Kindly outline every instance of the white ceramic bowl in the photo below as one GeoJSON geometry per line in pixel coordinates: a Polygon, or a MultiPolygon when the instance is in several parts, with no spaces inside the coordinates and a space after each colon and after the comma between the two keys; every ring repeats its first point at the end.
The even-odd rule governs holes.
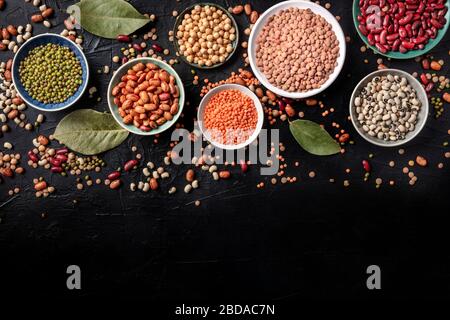
{"type": "Polygon", "coordinates": [[[38,110],[48,112],[54,112],[63,110],[68,108],[75,104],[83,95],[88,85],[89,79],[89,65],[83,50],[74,42],[69,39],[57,34],[45,33],[32,37],[20,47],[14,57],[12,68],[12,80],[19,95],[26,104],[38,110]],[[22,84],[19,70],[20,68],[20,64],[29,54],[34,48],[50,43],[69,48],[74,53],[82,68],[82,83],[74,94],[65,101],[61,103],[43,103],[31,97],[22,84]]]}
{"type": "Polygon", "coordinates": [[[426,123],[429,111],[429,104],[426,92],[420,82],[410,74],[401,70],[393,69],[385,69],[381,70],[378,70],[368,75],[359,82],[352,94],[350,102],[350,112],[351,120],[357,132],[367,141],[375,145],[385,147],[396,147],[408,143],[418,135],[424,127],[426,123]],[[365,132],[357,119],[356,109],[354,105],[354,101],[364,87],[376,76],[382,76],[387,74],[398,75],[406,78],[408,82],[416,92],[419,100],[421,101],[422,105],[418,115],[418,121],[415,126],[415,130],[406,134],[405,139],[396,141],[386,141],[370,136],[365,132]]]}
{"type": "Polygon", "coordinates": [[[336,79],[340,73],[345,62],[346,50],[346,45],[344,33],[340,25],[334,16],[325,8],[315,3],[304,0],[293,0],[282,2],[271,7],[258,19],[252,30],[249,41],[248,53],[251,67],[255,75],[264,87],[265,87],[279,96],[295,99],[301,99],[313,96],[318,94],[330,86],[336,79]],[[339,43],[340,49],[339,56],[337,60],[337,65],[332,74],[330,74],[329,78],[320,88],[304,92],[289,92],[276,87],[269,82],[264,74],[259,69],[256,64],[256,52],[257,46],[256,42],[258,36],[270,17],[278,13],[283,10],[293,7],[303,9],[310,9],[316,14],[320,15],[329,23],[330,23],[339,43]]]}
{"type": "Polygon", "coordinates": [[[233,84],[225,84],[217,87],[211,90],[205,95],[200,104],[198,109],[198,113],[197,117],[200,130],[205,138],[214,146],[221,149],[228,150],[236,150],[241,149],[247,146],[253,142],[259,135],[262,129],[263,124],[264,120],[264,114],[262,105],[260,101],[256,95],[252,91],[245,87],[241,85],[233,84]],[[213,140],[208,132],[203,125],[204,115],[204,111],[211,98],[218,93],[225,90],[238,90],[251,98],[254,102],[257,111],[258,117],[258,121],[255,130],[248,140],[243,143],[234,145],[228,145],[219,143],[213,140]]]}

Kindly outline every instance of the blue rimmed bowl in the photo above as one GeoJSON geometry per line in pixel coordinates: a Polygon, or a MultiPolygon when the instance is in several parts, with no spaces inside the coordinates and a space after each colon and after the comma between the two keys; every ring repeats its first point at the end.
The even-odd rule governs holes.
{"type": "Polygon", "coordinates": [[[12,68],[12,80],[19,95],[24,101],[28,105],[38,110],[50,112],[60,111],[68,108],[77,102],[81,97],[87,88],[89,77],[89,68],[87,60],[81,48],[74,42],[60,35],[47,33],[36,36],[30,39],[21,46],[14,58],[12,68]],[[28,93],[20,80],[19,70],[20,64],[29,54],[30,51],[37,47],[48,44],[49,43],[56,44],[64,47],[68,47],[72,52],[74,52],[81,65],[83,73],[82,76],[82,82],[75,94],[62,103],[46,104],[32,98],[28,93]]]}

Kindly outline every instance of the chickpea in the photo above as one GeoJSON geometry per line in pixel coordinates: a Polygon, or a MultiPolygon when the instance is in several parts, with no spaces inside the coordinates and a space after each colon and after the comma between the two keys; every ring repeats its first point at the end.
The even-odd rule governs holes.
{"type": "Polygon", "coordinates": [[[207,5],[203,6],[197,5],[189,13],[185,14],[181,23],[178,27],[176,34],[180,54],[185,57],[188,62],[197,64],[200,66],[212,66],[216,64],[224,62],[233,51],[233,43],[237,38],[235,29],[229,16],[223,11],[214,6],[207,5]]]}

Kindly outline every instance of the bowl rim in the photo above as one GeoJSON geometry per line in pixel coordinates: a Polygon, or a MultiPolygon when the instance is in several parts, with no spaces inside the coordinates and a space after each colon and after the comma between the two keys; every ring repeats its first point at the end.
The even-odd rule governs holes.
{"type": "MultiPolygon", "coordinates": [[[[115,120],[121,127],[133,134],[144,136],[152,136],[157,134],[161,134],[169,129],[177,122],[183,111],[185,102],[185,94],[184,85],[181,78],[175,70],[169,65],[163,61],[154,58],[148,57],[142,57],[133,59],[122,65],[115,71],[109,82],[108,87],[108,92],[107,96],[108,104],[109,109],[115,120]],[[124,69],[128,69],[140,62],[148,63],[149,62],[157,64],[159,67],[167,71],[175,77],[176,81],[180,83],[181,87],[179,86],[180,93],[179,110],[172,120],[168,121],[167,124],[171,124],[166,126],[166,128],[158,130],[159,129],[152,130],[148,132],[143,131],[133,126],[124,124],[121,118],[119,119],[116,115],[112,106],[116,106],[113,101],[112,96],[113,82],[118,79],[120,74],[124,69]],[[163,65],[164,67],[159,66],[159,64],[163,65]]],[[[157,127],[161,129],[161,126],[157,127]]]]}
{"type": "Polygon", "coordinates": [[[349,104],[349,111],[352,124],[355,129],[362,138],[371,144],[383,147],[397,147],[406,144],[416,138],[426,125],[428,119],[429,107],[429,99],[421,100],[422,104],[420,113],[424,113],[424,118],[411,134],[403,140],[390,143],[374,138],[370,137],[364,133],[360,126],[357,124],[357,120],[355,117],[353,102],[356,97],[357,92],[359,92],[364,84],[370,79],[378,75],[391,72],[405,76],[410,84],[414,84],[414,89],[420,91],[421,95],[427,97],[427,93],[419,81],[406,71],[395,69],[381,69],[370,73],[360,80],[353,90],[349,104]]]}
{"type": "Polygon", "coordinates": [[[173,37],[173,44],[177,54],[180,59],[185,63],[193,67],[204,70],[209,70],[217,68],[227,63],[234,55],[239,45],[240,36],[239,33],[239,27],[235,19],[231,13],[226,9],[222,6],[218,4],[207,2],[193,4],[184,9],[177,17],[173,29],[174,34],[173,37]],[[198,64],[192,63],[187,60],[184,55],[180,54],[180,52],[176,34],[177,34],[177,28],[181,23],[184,16],[197,5],[202,6],[214,6],[222,10],[231,20],[233,25],[236,30],[236,38],[233,42],[233,50],[225,60],[224,62],[210,66],[211,67],[203,66],[199,66],[198,64]]]}
{"type": "Polygon", "coordinates": [[[64,110],[69,108],[79,101],[84,94],[87,88],[89,82],[90,74],[89,65],[86,56],[81,48],[75,42],[68,38],[62,36],[58,34],[50,33],[44,33],[32,37],[21,46],[14,56],[11,70],[12,76],[12,81],[16,89],[17,93],[26,104],[38,110],[45,112],[55,112],[64,110]],[[78,97],[71,102],[64,106],[57,108],[51,109],[47,109],[37,106],[26,98],[21,95],[19,91],[19,88],[16,84],[14,75],[14,71],[17,65],[19,53],[26,48],[27,44],[31,43],[31,39],[32,40],[47,36],[63,39],[66,41],[71,42],[79,53],[83,60],[86,66],[86,80],[82,85],[82,89],[80,92],[78,97]]]}
{"type": "Polygon", "coordinates": [[[360,22],[357,20],[358,12],[360,12],[359,4],[359,0],[353,0],[352,13],[354,26],[359,36],[364,43],[366,45],[376,53],[389,58],[396,59],[400,60],[411,59],[424,55],[436,47],[443,39],[449,28],[450,24],[450,0],[447,0],[446,4],[449,9],[448,10],[445,16],[447,21],[443,29],[439,30],[437,37],[432,42],[428,42],[424,49],[418,50],[408,51],[407,53],[403,53],[390,51],[386,53],[381,53],[376,47],[369,44],[367,37],[362,34],[358,27],[360,22]]]}
{"type": "Polygon", "coordinates": [[[246,147],[255,141],[258,137],[261,132],[264,122],[264,114],[263,107],[261,102],[254,92],[253,92],[248,88],[242,85],[236,84],[222,84],[210,90],[202,99],[199,105],[197,112],[197,120],[199,128],[202,134],[209,143],[218,148],[225,150],[238,150],[246,147]],[[258,121],[255,130],[248,140],[242,143],[234,145],[226,145],[215,141],[209,138],[207,134],[205,134],[206,131],[203,126],[203,112],[207,102],[209,102],[210,98],[214,95],[224,90],[228,90],[233,89],[238,90],[242,92],[251,98],[255,103],[255,107],[257,111],[258,117],[258,121]]]}
{"type": "Polygon", "coordinates": [[[324,7],[311,1],[305,0],[287,0],[274,5],[265,11],[259,18],[253,27],[248,42],[248,55],[252,71],[261,83],[265,87],[276,94],[283,97],[294,99],[302,99],[317,95],[325,90],[334,83],[339,76],[345,63],[346,57],[346,46],[345,35],[340,24],[331,12],[324,7]],[[333,30],[339,42],[340,54],[337,60],[338,64],[325,83],[319,88],[304,92],[289,92],[276,87],[270,83],[256,65],[252,52],[256,51],[256,40],[257,36],[256,32],[267,17],[271,16],[288,7],[299,7],[300,4],[305,9],[310,8],[314,13],[322,16],[327,22],[331,24],[333,30]],[[315,10],[319,10],[325,12],[325,14],[316,13],[315,10]]]}

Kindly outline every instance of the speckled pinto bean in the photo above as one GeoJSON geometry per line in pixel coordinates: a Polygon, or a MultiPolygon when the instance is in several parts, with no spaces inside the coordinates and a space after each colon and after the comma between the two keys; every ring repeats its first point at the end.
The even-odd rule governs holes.
{"type": "Polygon", "coordinates": [[[325,83],[337,65],[337,59],[339,55],[339,42],[330,24],[321,16],[314,13],[309,9],[289,8],[278,13],[270,18],[257,37],[256,64],[271,84],[285,91],[292,92],[304,92],[319,88],[325,83]]]}
{"type": "Polygon", "coordinates": [[[112,89],[112,94],[114,97],[114,103],[118,106],[118,111],[125,124],[131,124],[143,131],[149,132],[157,128],[167,122],[172,120],[179,111],[179,89],[176,83],[175,78],[166,71],[151,63],[144,64],[139,63],[134,66],[121,78],[121,82],[112,89]]]}
{"type": "Polygon", "coordinates": [[[238,90],[224,90],[213,96],[205,108],[204,117],[204,126],[210,134],[212,139],[216,142],[229,145],[242,143],[248,140],[255,130],[258,120],[257,110],[252,99],[238,90]]]}

